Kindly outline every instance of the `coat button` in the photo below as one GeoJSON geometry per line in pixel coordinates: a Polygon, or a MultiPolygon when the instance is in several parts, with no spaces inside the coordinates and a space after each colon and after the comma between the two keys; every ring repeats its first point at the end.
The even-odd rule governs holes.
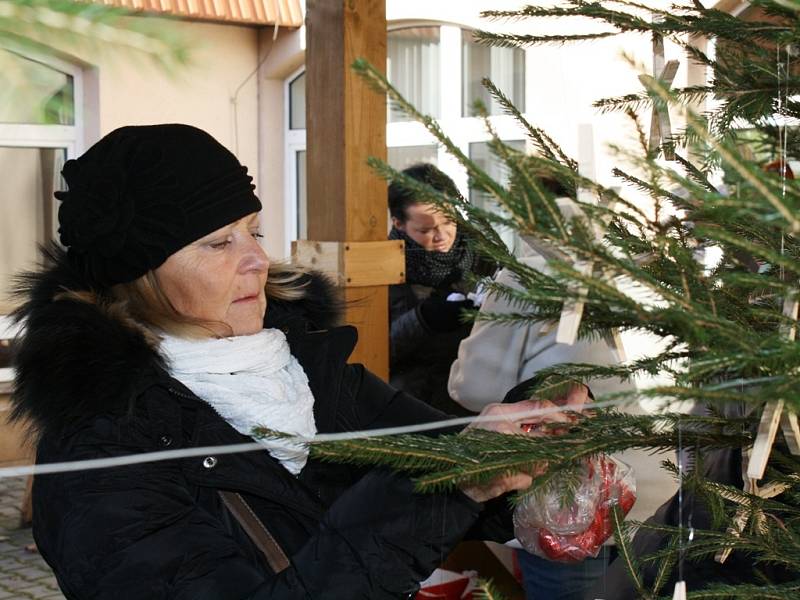
{"type": "Polygon", "coordinates": [[[172,437],[168,435],[162,435],[159,440],[160,445],[164,447],[168,447],[172,445],[173,441],[172,437]]]}
{"type": "Polygon", "coordinates": [[[207,469],[211,469],[215,467],[216,466],[218,461],[216,457],[212,456],[207,456],[203,461],[203,467],[207,469]]]}

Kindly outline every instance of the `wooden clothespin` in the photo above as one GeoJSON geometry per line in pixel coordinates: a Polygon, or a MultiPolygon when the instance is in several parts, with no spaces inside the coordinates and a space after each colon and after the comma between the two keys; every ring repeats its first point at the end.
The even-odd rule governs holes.
{"type": "MultiPolygon", "coordinates": [[[[790,486],[786,483],[772,483],[759,488],[758,481],[763,477],[779,426],[781,427],[789,449],[792,454],[800,454],[800,431],[796,414],[784,409],[784,400],[775,400],[767,403],[764,408],[753,448],[743,453],[743,464],[747,466],[743,474],[745,492],[766,499],[774,497],[786,491],[790,486]]],[[[736,536],[740,535],[751,515],[755,518],[758,529],[762,529],[765,518],[762,511],[754,511],[749,502],[740,506],[735,515],[732,523],[727,532],[736,536]]],[[[794,291],[785,298],[783,305],[783,316],[790,321],[796,322],[798,318],[798,292],[794,291]]],[[[781,325],[781,331],[786,338],[793,341],[796,336],[796,323],[781,325]]],[[[732,548],[723,548],[714,556],[717,562],[724,563],[732,551],[732,548]]]]}
{"type": "Polygon", "coordinates": [[[673,600],[686,600],[687,598],[686,585],[685,581],[678,581],[675,585],[673,597],[673,600]]]}
{"type": "MultiPolygon", "coordinates": [[[[783,432],[789,451],[795,455],[800,455],[800,430],[796,414],[784,409],[784,400],[778,399],[767,403],[764,407],[756,438],[754,442],[747,468],[747,477],[756,480],[763,478],[766,467],[779,426],[783,432]]],[[[796,291],[784,300],[783,309],[783,314],[787,319],[796,322],[798,318],[798,295],[796,291]]],[[[793,324],[782,326],[782,332],[790,341],[795,339],[797,327],[793,324]]]]}
{"type": "MultiPolygon", "coordinates": [[[[668,106],[663,104],[659,101],[654,104],[651,121],[648,145],[650,151],[655,151],[663,144],[664,159],[672,161],[676,159],[672,143],[671,125],[668,106]]],[[[649,90],[655,82],[667,90],[671,88],[679,66],[679,61],[671,60],[665,63],[664,41],[660,34],[653,33],[653,76],[641,74],[638,79],[649,90]]]]}
{"type": "MultiPolygon", "coordinates": [[[[740,536],[744,529],[751,515],[755,518],[757,529],[763,530],[766,517],[761,510],[754,510],[750,502],[745,502],[737,510],[734,516],[732,524],[728,528],[727,533],[734,536],[740,536]]],[[[766,499],[772,498],[782,493],[791,487],[789,483],[771,483],[762,487],[758,486],[757,480],[750,478],[746,478],[744,492],[766,499]]],[[[715,556],[715,561],[721,564],[724,563],[732,552],[732,548],[727,547],[719,550],[715,556]]]]}

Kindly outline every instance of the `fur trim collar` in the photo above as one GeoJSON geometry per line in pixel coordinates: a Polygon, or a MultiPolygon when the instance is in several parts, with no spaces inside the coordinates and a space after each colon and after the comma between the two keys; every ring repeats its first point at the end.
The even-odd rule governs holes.
{"type": "MultiPolygon", "coordinates": [[[[52,246],[43,250],[44,265],[41,270],[19,277],[16,295],[25,302],[13,316],[24,325],[14,345],[15,376],[12,420],[26,419],[39,434],[54,433],[88,417],[104,413],[117,414],[128,410],[132,402],[144,389],[166,376],[164,359],[157,350],[157,340],[130,318],[123,305],[85,286],[80,275],[71,265],[62,249],[52,246]]],[[[295,301],[270,300],[265,326],[301,333],[309,329],[325,329],[335,325],[341,314],[341,303],[337,302],[334,287],[321,274],[304,275],[304,297],[295,301]]]]}

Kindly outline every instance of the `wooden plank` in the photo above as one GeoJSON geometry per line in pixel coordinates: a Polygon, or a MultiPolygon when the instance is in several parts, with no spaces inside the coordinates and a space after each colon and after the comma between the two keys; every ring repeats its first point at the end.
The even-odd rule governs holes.
{"type": "Polygon", "coordinates": [[[781,325],[781,333],[788,339],[792,341],[796,340],[796,322],[798,319],[798,310],[800,307],[800,299],[797,290],[792,291],[783,302],[783,309],[782,313],[784,317],[795,322],[795,323],[781,325]]]}
{"type": "Polygon", "coordinates": [[[405,265],[404,242],[400,240],[388,240],[372,242],[322,242],[306,240],[298,240],[292,244],[293,261],[298,264],[324,273],[339,285],[349,287],[364,287],[405,283],[405,265]]]}
{"type": "Polygon", "coordinates": [[[800,455],[800,426],[798,426],[798,420],[797,415],[787,409],[782,412],[780,423],[789,451],[794,455],[800,455]]]}
{"type": "Polygon", "coordinates": [[[345,300],[348,305],[347,316],[347,322],[357,328],[359,337],[358,343],[348,362],[366,365],[371,372],[388,380],[389,364],[388,339],[389,335],[388,310],[388,286],[373,286],[371,287],[345,287],[345,300]]]}
{"type": "MultiPolygon", "coordinates": [[[[387,235],[387,189],[385,181],[375,175],[365,162],[370,155],[386,160],[386,98],[369,88],[350,68],[356,58],[363,58],[384,71],[386,63],[386,29],[385,0],[308,0],[306,18],[306,87],[307,165],[309,174],[307,202],[309,239],[320,242],[384,242],[387,235]]],[[[355,281],[346,282],[344,258],[335,253],[325,261],[337,265],[338,273],[345,276],[346,320],[359,328],[359,343],[351,360],[361,362],[380,377],[388,378],[388,289],[384,286],[347,287],[355,281]]],[[[358,279],[361,284],[371,281],[355,247],[351,246],[358,279]]],[[[384,269],[373,260],[373,269],[384,269]]]]}
{"type": "Polygon", "coordinates": [[[345,174],[346,170],[344,121],[345,107],[344,71],[345,67],[344,34],[344,6],[341,1],[307,0],[306,37],[307,42],[306,79],[307,173],[313,174],[307,180],[308,239],[326,241],[345,240],[345,174]]]}
{"type": "MultiPolygon", "coordinates": [[[[791,453],[796,455],[800,454],[800,428],[795,414],[784,409],[784,400],[779,400],[768,402],[764,407],[758,431],[753,446],[747,469],[747,473],[750,478],[758,480],[762,478],[767,465],[779,426],[783,433],[791,453]]],[[[793,321],[798,319],[798,297],[796,291],[788,294],[783,303],[783,316],[793,321]]],[[[781,325],[781,332],[786,338],[793,341],[796,334],[796,324],[787,325],[781,325]]]]}
{"type": "Polygon", "coordinates": [[[687,592],[686,585],[685,581],[678,581],[675,585],[673,596],[673,600],[687,600],[687,592]]]}
{"type": "Polygon", "coordinates": [[[327,241],[385,241],[387,233],[387,183],[375,175],[365,162],[370,155],[386,160],[386,98],[369,88],[350,68],[356,58],[363,58],[384,71],[386,62],[386,25],[384,0],[309,0],[307,4],[307,57],[306,80],[307,154],[308,173],[313,173],[308,182],[308,239],[327,241]]]}
{"type": "Polygon", "coordinates": [[[405,253],[404,242],[400,240],[386,240],[378,242],[346,242],[344,246],[344,268],[345,282],[347,286],[357,287],[379,285],[391,285],[405,282],[405,253]]]}
{"type": "Polygon", "coordinates": [[[756,438],[752,450],[750,460],[748,464],[747,474],[749,478],[757,480],[762,478],[764,473],[779,426],[784,405],[784,400],[768,402],[764,407],[756,438]]]}
{"type": "Polygon", "coordinates": [[[385,95],[376,93],[349,66],[358,58],[365,58],[385,74],[387,58],[386,0],[347,0],[345,36],[344,40],[345,58],[345,89],[348,100],[344,126],[346,134],[345,149],[348,176],[345,181],[345,192],[349,207],[346,217],[346,241],[377,241],[386,239],[388,217],[387,182],[373,172],[365,161],[371,156],[387,160],[386,135],[387,101],[385,95]]]}
{"type": "MultiPolygon", "coordinates": [[[[579,329],[585,304],[584,298],[588,295],[588,287],[577,283],[571,283],[568,287],[569,290],[578,294],[578,298],[565,298],[559,321],[556,338],[556,342],[565,344],[572,345],[576,342],[579,329]]],[[[594,263],[590,261],[577,261],[572,265],[576,271],[585,276],[591,276],[593,272],[594,263]]]]}
{"type": "Polygon", "coordinates": [[[338,286],[344,283],[343,278],[344,268],[342,247],[344,243],[338,242],[327,242],[307,240],[298,240],[292,243],[292,261],[297,264],[309,269],[322,272],[334,281],[338,286]]]}
{"type": "Polygon", "coordinates": [[[7,421],[11,408],[9,397],[5,395],[0,395],[0,466],[10,466],[18,464],[31,464],[33,456],[33,449],[24,424],[19,423],[11,424],[7,421]]]}

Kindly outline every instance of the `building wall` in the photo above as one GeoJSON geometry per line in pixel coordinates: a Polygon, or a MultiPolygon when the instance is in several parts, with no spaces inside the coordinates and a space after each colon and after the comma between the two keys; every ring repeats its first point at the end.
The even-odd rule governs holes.
{"type": "Polygon", "coordinates": [[[266,58],[259,67],[258,78],[259,154],[261,158],[259,169],[259,177],[262,184],[261,200],[264,205],[261,220],[263,244],[269,256],[278,259],[285,258],[287,206],[286,196],[288,180],[284,173],[289,166],[285,160],[285,133],[287,116],[285,83],[287,78],[303,64],[305,56],[305,26],[295,30],[279,30],[276,35],[271,27],[259,31],[259,55],[266,58]]]}
{"type": "MultiPolygon", "coordinates": [[[[54,57],[80,67],[84,89],[82,135],[75,147],[75,154],[80,154],[105,134],[120,126],[177,122],[191,124],[206,130],[237,155],[242,163],[248,166],[255,183],[259,183],[258,89],[256,71],[258,63],[258,32],[256,28],[180,21],[175,21],[170,25],[191,44],[191,64],[168,71],[158,68],[145,57],[107,45],[78,49],[62,44],[49,47],[54,57]]],[[[8,287],[9,264],[31,266],[39,238],[18,240],[20,236],[31,237],[37,228],[29,223],[20,223],[14,250],[7,248],[11,240],[6,239],[0,247],[4,254],[0,262],[0,292],[8,287]],[[17,254],[25,255],[17,261],[17,254]]],[[[3,189],[16,199],[33,198],[37,190],[34,174],[24,178],[18,166],[9,163],[9,156],[18,154],[0,149],[0,172],[15,172],[14,180],[7,180],[3,189]]],[[[0,338],[6,337],[9,321],[4,315],[14,307],[0,297],[0,338]]],[[[15,146],[11,139],[2,145],[15,146]]]]}
{"type": "Polygon", "coordinates": [[[122,125],[178,122],[194,125],[207,131],[237,155],[242,163],[247,165],[258,184],[257,87],[254,73],[258,63],[257,29],[225,25],[182,22],[177,24],[179,32],[189,37],[192,47],[191,64],[170,74],[150,65],[128,60],[113,50],[94,63],[98,77],[99,97],[99,128],[102,135],[122,125]]]}

